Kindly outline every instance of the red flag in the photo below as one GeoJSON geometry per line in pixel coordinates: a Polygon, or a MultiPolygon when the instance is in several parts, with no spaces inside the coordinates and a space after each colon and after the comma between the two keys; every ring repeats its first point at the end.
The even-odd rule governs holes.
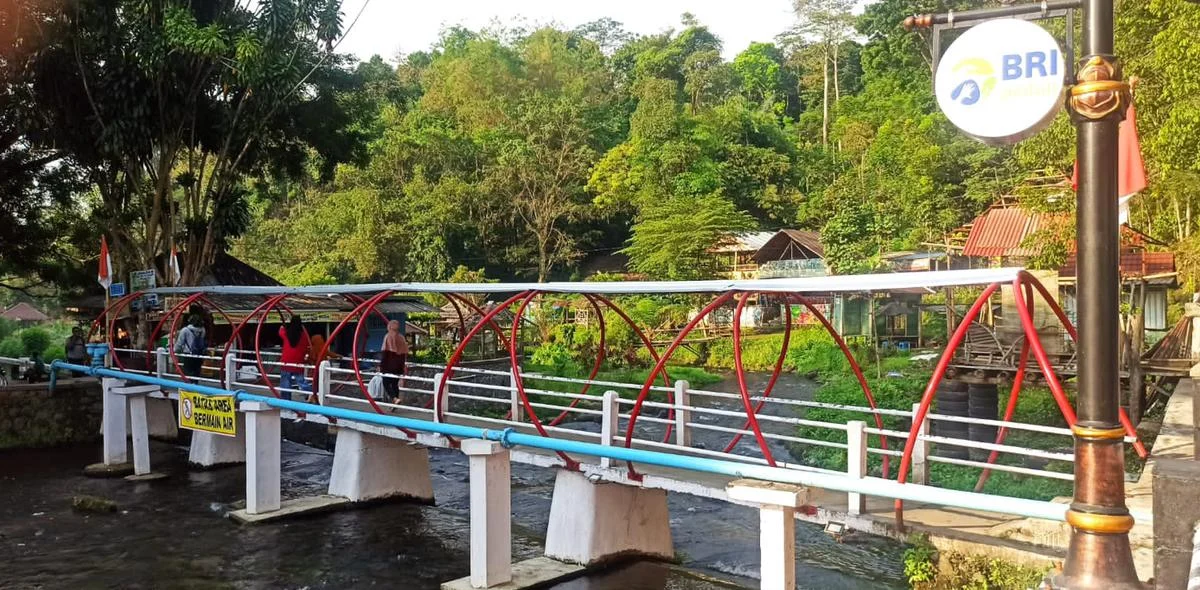
{"type": "MultiPolygon", "coordinates": [[[[1118,152],[1118,194],[1120,205],[1120,221],[1125,224],[1128,220],[1128,202],[1135,195],[1146,188],[1147,184],[1145,169],[1136,128],[1136,110],[1132,102],[1127,110],[1125,118],[1119,127],[1118,152]]],[[[1072,189],[1078,191],[1078,167],[1077,162],[1072,177],[1072,189]]]]}
{"type": "Polygon", "coordinates": [[[112,283],[112,266],[111,259],[107,244],[106,239],[103,235],[100,249],[98,273],[98,282],[107,290],[112,283]]]}

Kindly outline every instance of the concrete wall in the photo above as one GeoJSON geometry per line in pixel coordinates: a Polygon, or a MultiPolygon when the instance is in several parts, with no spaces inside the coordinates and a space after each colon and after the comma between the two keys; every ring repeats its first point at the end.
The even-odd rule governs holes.
{"type": "Polygon", "coordinates": [[[13,448],[34,448],[47,447],[98,440],[102,413],[102,396],[99,382],[91,379],[60,380],[54,393],[49,392],[47,384],[14,384],[0,389],[0,449],[13,448]]]}

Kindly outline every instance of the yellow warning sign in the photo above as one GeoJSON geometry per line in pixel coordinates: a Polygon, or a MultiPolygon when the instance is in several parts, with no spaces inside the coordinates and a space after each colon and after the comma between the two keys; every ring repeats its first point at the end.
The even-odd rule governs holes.
{"type": "Polygon", "coordinates": [[[179,426],[188,429],[207,432],[225,436],[236,436],[236,415],[235,402],[233,396],[211,396],[183,390],[179,390],[179,426]]]}

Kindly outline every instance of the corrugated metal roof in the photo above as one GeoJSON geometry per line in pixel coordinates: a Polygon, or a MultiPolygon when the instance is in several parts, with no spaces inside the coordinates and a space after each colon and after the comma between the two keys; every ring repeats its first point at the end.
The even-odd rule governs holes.
{"type": "MultiPolygon", "coordinates": [[[[1119,265],[1120,275],[1124,278],[1137,278],[1171,274],[1176,272],[1175,255],[1170,252],[1122,251],[1119,256],[1119,265]]],[[[1060,275],[1066,277],[1074,277],[1077,273],[1077,260],[1075,254],[1071,254],[1060,270],[1060,275]]]]}
{"type": "Polygon", "coordinates": [[[1030,256],[1037,254],[1033,249],[1021,247],[1023,240],[1038,229],[1040,214],[1028,212],[1016,207],[991,208],[975,219],[963,250],[963,255],[983,257],[1030,256]]]}
{"type": "Polygon", "coordinates": [[[760,264],[783,259],[800,259],[823,258],[823,249],[818,232],[792,229],[783,229],[776,232],[759,248],[754,257],[755,261],[760,264]]]}
{"type": "Polygon", "coordinates": [[[771,231],[759,231],[757,232],[747,232],[733,235],[729,240],[712,249],[713,252],[755,252],[764,246],[776,233],[771,231]]]}

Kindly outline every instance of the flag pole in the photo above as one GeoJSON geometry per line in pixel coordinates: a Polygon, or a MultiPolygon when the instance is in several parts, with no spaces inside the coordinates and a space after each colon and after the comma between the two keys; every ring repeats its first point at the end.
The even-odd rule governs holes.
{"type": "MultiPolygon", "coordinates": [[[[106,313],[111,313],[109,309],[111,302],[110,287],[112,283],[112,269],[111,258],[108,247],[106,238],[102,233],[98,265],[97,280],[104,290],[105,305],[104,309],[106,313]]],[[[107,325],[110,322],[102,322],[106,324],[101,327],[101,333],[109,337],[107,325]]]]}

